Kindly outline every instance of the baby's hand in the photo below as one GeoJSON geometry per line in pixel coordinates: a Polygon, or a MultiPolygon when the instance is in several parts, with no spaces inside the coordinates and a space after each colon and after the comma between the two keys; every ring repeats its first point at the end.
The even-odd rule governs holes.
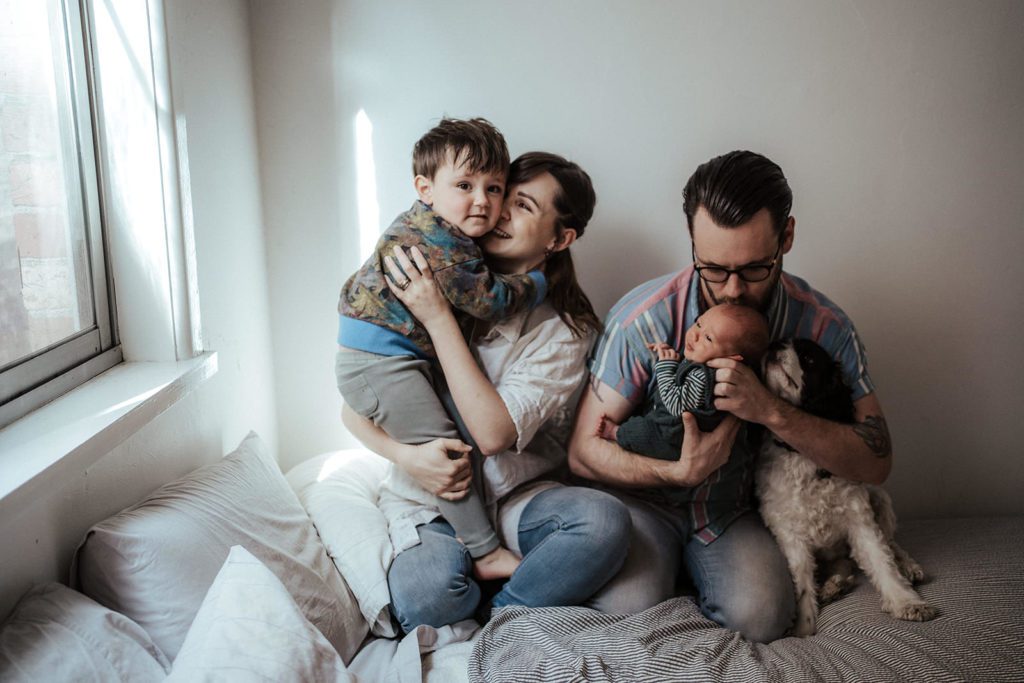
{"type": "Polygon", "coordinates": [[[646,345],[649,349],[657,354],[659,360],[667,360],[676,361],[680,360],[680,355],[676,350],[664,342],[657,342],[646,345]]]}

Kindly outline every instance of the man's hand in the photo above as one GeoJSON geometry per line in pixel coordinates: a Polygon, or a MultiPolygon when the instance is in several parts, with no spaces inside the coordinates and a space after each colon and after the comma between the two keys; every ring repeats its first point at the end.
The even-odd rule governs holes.
{"type": "Polygon", "coordinates": [[[695,416],[689,412],[684,412],[682,416],[684,432],[680,458],[673,474],[674,483],[683,486],[695,486],[701,482],[727,462],[741,423],[734,415],[727,415],[712,432],[700,432],[695,416]]]}
{"type": "Polygon", "coordinates": [[[460,440],[440,438],[410,448],[408,457],[403,457],[399,465],[425,489],[433,494],[450,501],[460,500],[467,495],[472,478],[471,464],[468,455],[472,448],[460,440]],[[449,453],[460,457],[451,460],[449,453]]]}
{"type": "Polygon", "coordinates": [[[684,435],[678,462],[645,457],[625,450],[614,441],[610,441],[597,434],[594,426],[603,418],[616,422],[624,421],[633,413],[635,405],[600,380],[593,380],[588,391],[584,392],[578,407],[574,431],[569,443],[569,464],[573,474],[620,487],[661,487],[696,486],[728,461],[741,423],[735,416],[729,415],[711,432],[700,432],[694,414],[682,413],[684,435]]]}
{"type": "Polygon", "coordinates": [[[749,367],[731,358],[715,358],[706,364],[716,370],[716,383],[714,388],[715,404],[716,409],[731,413],[742,420],[763,424],[767,422],[767,416],[776,411],[782,401],[765,387],[749,367]]]}

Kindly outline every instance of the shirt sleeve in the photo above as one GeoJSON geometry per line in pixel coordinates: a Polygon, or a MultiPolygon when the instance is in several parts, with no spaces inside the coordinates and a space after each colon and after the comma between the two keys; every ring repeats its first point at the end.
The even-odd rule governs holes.
{"type": "Polygon", "coordinates": [[[533,309],[545,299],[547,290],[546,278],[542,272],[534,271],[524,274],[508,275],[492,273],[482,258],[475,258],[435,270],[433,276],[447,296],[453,307],[475,318],[492,321],[506,318],[520,311],[533,309]]]}
{"type": "Polygon", "coordinates": [[[504,402],[517,431],[517,439],[513,449],[517,452],[523,452],[533,439],[538,430],[561,411],[576,409],[571,400],[586,377],[586,355],[593,337],[574,338],[566,325],[557,317],[544,323],[544,333],[534,336],[520,352],[518,360],[505,371],[494,385],[504,402]]]}
{"type": "Polygon", "coordinates": [[[834,336],[826,334],[822,344],[840,365],[845,383],[850,387],[853,400],[855,401],[875,391],[874,385],[868,373],[867,353],[852,323],[847,320],[845,325],[838,328],[834,336]]]}
{"type": "Polygon", "coordinates": [[[705,397],[708,389],[707,380],[707,374],[704,370],[704,366],[697,367],[686,373],[681,385],[676,381],[679,362],[671,360],[659,360],[655,365],[655,373],[660,399],[670,414],[681,414],[687,411],[692,412],[703,411],[705,407],[705,397]]]}
{"type": "Polygon", "coordinates": [[[683,401],[683,388],[676,382],[676,374],[678,370],[679,362],[674,360],[659,360],[655,365],[655,374],[659,395],[667,411],[671,414],[681,414],[683,401]]]}
{"type": "Polygon", "coordinates": [[[670,338],[667,331],[652,330],[636,323],[624,327],[611,315],[590,359],[589,368],[593,376],[617,392],[634,405],[642,403],[646,397],[654,371],[654,356],[647,347],[647,344],[670,338]]]}

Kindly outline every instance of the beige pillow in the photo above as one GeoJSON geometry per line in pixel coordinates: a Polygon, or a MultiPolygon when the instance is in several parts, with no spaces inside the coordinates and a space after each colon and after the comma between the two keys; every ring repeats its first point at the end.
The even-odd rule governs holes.
{"type": "Polygon", "coordinates": [[[131,618],[145,629],[169,659],[174,660],[210,586],[234,545],[243,545],[279,577],[307,619],[317,627],[348,663],[368,631],[356,602],[327,555],[311,521],[258,436],[251,432],[232,454],[163,487],[138,504],[92,527],[80,545],[72,569],[72,585],[102,604],[131,618]]]}
{"type": "Polygon", "coordinates": [[[267,567],[241,546],[234,546],[201,605],[181,648],[168,681],[295,681],[351,683],[355,681],[331,644],[305,617],[282,583],[267,567]]]}
{"type": "Polygon", "coordinates": [[[85,596],[58,583],[49,583],[34,587],[23,596],[0,632],[0,680],[10,683],[35,683],[39,681],[93,681],[100,683],[119,681],[138,683],[163,680],[170,667],[168,660],[141,627],[124,616],[113,612],[85,596]]]}

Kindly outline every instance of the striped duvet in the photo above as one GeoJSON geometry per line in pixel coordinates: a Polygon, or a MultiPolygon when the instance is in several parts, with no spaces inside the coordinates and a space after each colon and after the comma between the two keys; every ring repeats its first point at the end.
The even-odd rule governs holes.
{"type": "Polygon", "coordinates": [[[608,615],[584,608],[537,608],[511,607],[498,611],[477,639],[469,661],[469,680],[480,683],[548,681],[578,682],[629,681],[739,681],[772,682],[833,681],[1024,682],[1024,518],[909,521],[897,535],[899,542],[922,564],[931,579],[919,586],[922,596],[941,611],[938,619],[923,623],[898,621],[881,612],[876,592],[864,578],[853,592],[822,609],[818,634],[809,638],[785,638],[770,644],[752,643],[706,619],[688,597],[672,599],[636,615],[608,615]]]}

